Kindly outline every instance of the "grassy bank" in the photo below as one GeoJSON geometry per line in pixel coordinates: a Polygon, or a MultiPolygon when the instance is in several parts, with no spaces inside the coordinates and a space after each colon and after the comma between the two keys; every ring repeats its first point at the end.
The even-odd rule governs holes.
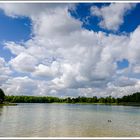
{"type": "Polygon", "coordinates": [[[120,103],[116,105],[130,106],[140,106],[140,103],[134,102],[123,102],[125,103],[120,103]]]}
{"type": "Polygon", "coordinates": [[[18,104],[14,103],[0,103],[0,106],[16,106],[18,104]]]}
{"type": "MultiPolygon", "coordinates": [[[[100,105],[109,105],[122,106],[140,106],[140,103],[130,103],[132,102],[124,103],[88,103],[84,102],[83,104],[83,102],[79,103],[81,102],[76,103],[72,103],[62,102],[53,102],[50,104],[79,104],[83,105],[81,104],[86,105],[86,104],[89,105],[87,104],[100,105]]],[[[16,103],[2,103],[4,104],[0,104],[0,106],[15,106],[18,104],[16,103]]]]}
{"type": "Polygon", "coordinates": [[[57,103],[58,105],[58,103],[63,104],[80,104],[87,105],[85,104],[89,105],[87,104],[100,105],[105,105],[118,106],[140,106],[140,103],[129,103],[131,102],[125,103],[127,102],[123,103],[82,103],[84,102],[78,103],[65,103],[55,102],[53,103],[57,103]]]}

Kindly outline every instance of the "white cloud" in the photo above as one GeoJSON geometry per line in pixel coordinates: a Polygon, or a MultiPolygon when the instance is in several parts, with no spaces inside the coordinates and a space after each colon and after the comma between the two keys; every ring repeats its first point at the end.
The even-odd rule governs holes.
{"type": "Polygon", "coordinates": [[[134,30],[135,31],[131,33],[130,36],[130,41],[128,51],[129,60],[130,60],[132,64],[136,64],[136,63],[140,64],[139,61],[140,57],[139,52],[140,54],[140,49],[139,45],[140,47],[139,42],[140,30],[140,26],[139,26],[134,30]]]}
{"type": "Polygon", "coordinates": [[[4,9],[5,14],[14,18],[17,18],[19,16],[29,16],[31,17],[40,15],[42,13],[46,12],[53,13],[55,9],[65,8],[67,4],[55,4],[55,3],[53,4],[49,3],[51,4],[47,3],[46,4],[44,3],[37,3],[39,4],[31,3],[15,3],[17,4],[13,3],[1,3],[0,6],[1,9],[4,9]]]}
{"type": "Polygon", "coordinates": [[[5,48],[10,50],[12,54],[18,55],[19,54],[25,50],[25,48],[24,47],[20,45],[15,43],[16,42],[5,42],[4,45],[5,48]]]}
{"type": "MultiPolygon", "coordinates": [[[[47,4],[43,5],[37,4],[1,4],[0,6],[8,16],[16,17],[17,18],[21,16],[28,16],[32,22],[32,31],[33,37],[27,41],[18,44],[13,42],[6,42],[5,47],[9,49],[15,56],[7,64],[20,74],[21,72],[28,76],[9,77],[9,79],[4,80],[2,85],[8,94],[12,93],[14,90],[16,94],[32,94],[36,95],[40,94],[44,95],[61,96],[99,96],[108,96],[106,95],[120,96],[137,90],[140,88],[139,79],[135,79],[130,76],[134,72],[132,66],[137,64],[139,67],[139,45],[138,40],[140,32],[139,27],[129,35],[119,35],[107,34],[103,32],[96,32],[87,30],[82,28],[82,23],[78,20],[73,18],[68,11],[69,5],[59,4],[47,4]],[[117,68],[116,61],[125,59],[124,58],[128,60],[130,64],[129,68],[120,72],[117,68]],[[44,80],[38,80],[42,78],[44,80]]],[[[123,18],[125,11],[131,7],[129,4],[124,5],[120,4],[111,4],[110,7],[103,7],[112,9],[112,5],[124,14],[115,15],[123,18]]],[[[106,25],[107,28],[115,30],[120,26],[120,22],[113,21],[110,25],[106,25]]],[[[108,18],[103,20],[108,20],[108,18]]]]}
{"type": "Polygon", "coordinates": [[[134,65],[133,70],[134,73],[138,73],[139,75],[140,71],[140,66],[135,66],[134,65]]]}
{"type": "Polygon", "coordinates": [[[51,78],[57,76],[60,72],[59,71],[60,67],[59,63],[54,61],[55,62],[52,62],[51,66],[43,65],[44,64],[39,64],[39,65],[35,67],[35,71],[33,73],[34,76],[45,77],[50,77],[51,78]]]}
{"type": "Polygon", "coordinates": [[[114,86],[118,87],[122,87],[133,86],[137,83],[138,80],[134,78],[132,78],[121,76],[122,77],[118,77],[118,79],[116,79],[111,83],[115,85],[114,86]]]}
{"type": "Polygon", "coordinates": [[[127,82],[125,83],[126,82],[122,83],[126,85],[124,86],[117,86],[119,85],[115,86],[114,84],[110,83],[108,83],[108,87],[106,91],[112,96],[117,97],[122,97],[122,96],[131,94],[139,91],[140,89],[140,81],[135,79],[131,79],[129,84],[129,81],[125,81],[127,82]],[[134,83],[135,81],[135,85],[134,83]]]}
{"type": "Polygon", "coordinates": [[[10,69],[7,65],[5,60],[3,60],[5,59],[0,57],[0,74],[3,75],[7,75],[11,74],[12,71],[10,69]]]}
{"type": "Polygon", "coordinates": [[[20,53],[19,55],[12,59],[11,60],[9,63],[15,70],[22,72],[32,72],[35,68],[35,67],[38,62],[38,60],[36,58],[29,54],[22,52],[24,53],[20,53]]]}
{"type": "Polygon", "coordinates": [[[30,94],[31,95],[36,93],[37,94],[35,91],[36,89],[37,91],[37,82],[33,80],[26,76],[27,77],[21,77],[9,78],[6,82],[6,83],[2,85],[2,88],[5,89],[5,92],[10,95],[10,94],[14,94],[17,95],[15,94],[21,95],[23,94],[28,95],[30,94]]]}
{"type": "Polygon", "coordinates": [[[7,81],[10,76],[12,73],[12,72],[4,59],[5,58],[1,58],[0,56],[0,86],[7,81]]]}
{"type": "Polygon", "coordinates": [[[136,4],[122,3],[111,3],[110,5],[101,7],[102,8],[99,8],[96,6],[91,7],[91,13],[93,16],[97,16],[101,18],[101,20],[99,24],[100,27],[110,30],[114,30],[115,31],[119,29],[120,25],[122,25],[124,22],[124,17],[128,11],[135,7],[136,4]]]}

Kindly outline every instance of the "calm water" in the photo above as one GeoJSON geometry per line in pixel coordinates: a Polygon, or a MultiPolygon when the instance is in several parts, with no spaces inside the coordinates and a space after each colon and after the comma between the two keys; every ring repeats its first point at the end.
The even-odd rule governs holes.
{"type": "Polygon", "coordinates": [[[0,107],[0,136],[3,137],[96,137],[106,137],[110,136],[117,137],[127,137],[134,136],[132,137],[140,136],[140,107],[122,106],[110,106],[104,105],[72,104],[20,104],[17,106],[8,106],[0,107]],[[108,120],[112,120],[112,122],[108,122],[108,120]]]}

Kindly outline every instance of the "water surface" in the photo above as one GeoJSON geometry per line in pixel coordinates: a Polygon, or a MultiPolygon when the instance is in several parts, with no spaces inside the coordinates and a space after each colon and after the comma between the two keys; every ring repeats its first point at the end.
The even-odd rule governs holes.
{"type": "Polygon", "coordinates": [[[82,104],[19,104],[16,106],[6,106],[0,107],[0,136],[3,137],[140,137],[140,107],[126,106],[116,106],[104,105],[82,104]],[[113,122],[108,122],[109,119],[113,122]]]}

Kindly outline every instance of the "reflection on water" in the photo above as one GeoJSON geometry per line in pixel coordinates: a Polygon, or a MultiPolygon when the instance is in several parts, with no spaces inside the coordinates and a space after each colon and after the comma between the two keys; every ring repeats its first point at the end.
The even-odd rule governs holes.
{"type": "Polygon", "coordinates": [[[38,137],[36,136],[43,137],[95,137],[93,136],[99,137],[101,136],[106,137],[111,136],[116,137],[120,136],[121,137],[126,136],[124,137],[134,136],[140,136],[140,107],[120,106],[114,106],[96,105],[74,104],[20,104],[17,106],[4,106],[2,109],[0,106],[0,136],[9,137],[25,137],[23,136],[32,137],[38,137]],[[112,122],[108,122],[109,119],[112,122]]]}
{"type": "Polygon", "coordinates": [[[0,106],[0,117],[1,115],[3,110],[3,106],[0,106]]]}

